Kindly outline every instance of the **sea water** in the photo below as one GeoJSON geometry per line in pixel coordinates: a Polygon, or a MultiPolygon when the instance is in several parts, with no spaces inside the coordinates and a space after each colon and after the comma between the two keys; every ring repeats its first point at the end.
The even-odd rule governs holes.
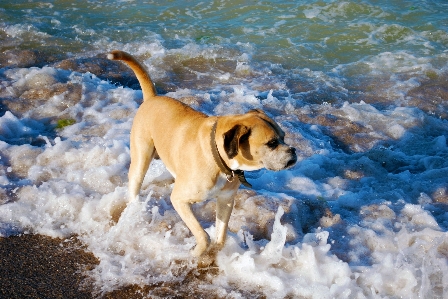
{"type": "MultiPolygon", "coordinates": [[[[216,1],[203,2],[177,1],[27,1],[0,2],[0,237],[33,232],[59,238],[76,235],[101,262],[89,274],[98,295],[130,284],[147,285],[181,282],[196,265],[189,252],[196,242],[171,205],[170,196],[174,181],[161,161],[153,160],[138,200],[127,207],[116,225],[112,218],[115,209],[126,202],[130,127],[142,97],[138,84],[126,76],[126,68],[119,69],[105,60],[105,53],[117,48],[130,52],[147,66],[159,93],[174,97],[205,113],[216,115],[242,113],[255,108],[264,109],[286,131],[286,141],[298,149],[299,162],[291,169],[278,172],[262,170],[246,174],[254,189],[239,188],[225,246],[217,256],[217,272],[191,288],[213,298],[411,298],[448,298],[448,22],[448,4],[445,0],[419,1],[216,1]]],[[[214,199],[194,206],[194,211],[209,234],[214,237],[214,199]]]]}

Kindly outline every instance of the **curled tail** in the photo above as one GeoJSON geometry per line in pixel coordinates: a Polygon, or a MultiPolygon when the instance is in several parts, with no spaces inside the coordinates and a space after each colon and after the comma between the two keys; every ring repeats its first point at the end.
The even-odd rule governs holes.
{"type": "Polygon", "coordinates": [[[146,70],[133,56],[128,53],[124,52],[125,51],[114,50],[107,55],[107,58],[111,60],[120,60],[125,62],[134,72],[139,82],[142,89],[143,95],[143,99],[144,101],[151,97],[153,97],[157,95],[154,85],[149,75],[146,70]]]}

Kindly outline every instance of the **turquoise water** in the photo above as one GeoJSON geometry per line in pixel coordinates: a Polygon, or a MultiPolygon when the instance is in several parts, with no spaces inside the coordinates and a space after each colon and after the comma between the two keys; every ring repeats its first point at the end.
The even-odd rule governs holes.
{"type": "MultiPolygon", "coordinates": [[[[15,49],[39,51],[40,66],[67,58],[91,57],[117,48],[127,50],[145,61],[153,70],[152,76],[163,92],[180,88],[208,89],[242,83],[252,90],[272,90],[282,93],[286,92],[305,102],[318,103],[339,103],[363,100],[384,103],[403,99],[402,91],[393,88],[414,77],[419,82],[444,79],[448,65],[448,23],[447,19],[448,5],[446,1],[367,1],[218,1],[194,3],[187,1],[57,1],[39,2],[18,1],[0,4],[0,52],[15,49]],[[387,95],[376,91],[389,90],[387,95]],[[359,93],[366,95],[360,98],[359,93]]],[[[432,109],[439,116],[445,117],[443,105],[432,109]]]]}
{"type": "Polygon", "coordinates": [[[16,1],[10,4],[0,3],[0,12],[2,43],[0,50],[5,50],[13,46],[28,47],[59,54],[78,54],[90,51],[108,50],[113,43],[126,44],[144,44],[158,40],[168,49],[178,48],[188,43],[222,47],[230,51],[249,52],[254,62],[266,64],[279,64],[285,69],[308,68],[312,70],[328,71],[341,64],[351,64],[384,52],[405,51],[417,57],[430,57],[436,60],[448,47],[448,23],[447,19],[448,3],[442,0],[432,1],[220,1],[193,3],[186,1],[35,1],[16,1]]]}

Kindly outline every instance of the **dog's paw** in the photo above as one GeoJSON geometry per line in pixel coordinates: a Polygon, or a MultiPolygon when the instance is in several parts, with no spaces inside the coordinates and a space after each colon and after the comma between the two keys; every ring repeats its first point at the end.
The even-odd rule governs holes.
{"type": "Polygon", "coordinates": [[[206,252],[198,258],[197,268],[207,268],[212,266],[216,266],[215,261],[216,257],[216,253],[208,252],[206,252]]]}
{"type": "Polygon", "coordinates": [[[215,261],[215,257],[213,257],[207,254],[205,254],[198,258],[198,262],[197,267],[200,268],[207,268],[213,265],[215,261]]]}
{"type": "Polygon", "coordinates": [[[217,244],[211,244],[207,249],[198,259],[198,268],[204,268],[209,267],[214,265],[216,266],[215,262],[218,251],[222,248],[222,246],[217,244]]]}

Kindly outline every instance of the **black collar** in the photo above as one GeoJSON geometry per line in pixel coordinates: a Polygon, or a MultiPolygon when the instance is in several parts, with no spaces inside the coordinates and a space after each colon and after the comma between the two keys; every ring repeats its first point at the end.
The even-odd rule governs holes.
{"type": "Polygon", "coordinates": [[[247,181],[244,175],[244,171],[242,170],[233,170],[228,167],[223,159],[219,153],[216,142],[216,136],[217,120],[212,127],[210,142],[211,147],[213,156],[216,163],[220,169],[226,176],[228,181],[232,182],[236,175],[241,183],[245,186],[252,189],[252,185],[248,182],[247,181]]]}

